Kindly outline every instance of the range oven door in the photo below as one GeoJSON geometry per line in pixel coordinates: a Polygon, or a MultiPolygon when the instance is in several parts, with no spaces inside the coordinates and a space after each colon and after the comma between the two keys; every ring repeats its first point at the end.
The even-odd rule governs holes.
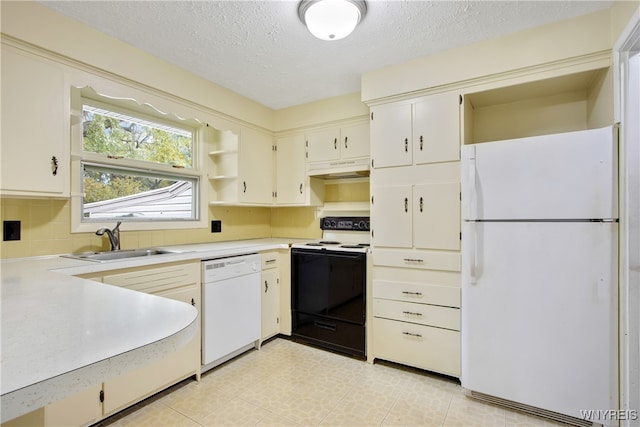
{"type": "Polygon", "coordinates": [[[366,281],[366,253],[292,248],[292,335],[315,344],[356,355],[364,356],[365,295],[366,281]]]}

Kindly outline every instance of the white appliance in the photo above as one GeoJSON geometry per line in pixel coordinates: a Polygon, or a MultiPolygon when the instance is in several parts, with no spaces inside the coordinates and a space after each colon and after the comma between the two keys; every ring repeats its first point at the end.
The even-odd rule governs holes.
{"type": "Polygon", "coordinates": [[[258,345],[261,332],[261,259],[259,254],[250,254],[203,261],[202,268],[203,312],[202,319],[202,372],[210,369],[258,345]]]}
{"type": "Polygon", "coordinates": [[[606,128],[462,146],[462,157],[462,385],[471,396],[483,398],[571,423],[585,420],[606,425],[618,425],[614,414],[605,411],[618,410],[618,367],[617,192],[617,126],[606,128]]]}

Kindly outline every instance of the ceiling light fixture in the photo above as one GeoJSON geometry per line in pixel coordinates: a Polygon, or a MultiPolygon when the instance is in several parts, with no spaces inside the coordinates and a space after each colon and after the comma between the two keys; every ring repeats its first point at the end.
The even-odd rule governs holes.
{"type": "Polygon", "coordinates": [[[342,39],[350,34],[362,19],[366,13],[367,8],[364,0],[302,0],[298,8],[299,19],[304,23],[312,34],[319,39],[330,41],[342,39]]]}

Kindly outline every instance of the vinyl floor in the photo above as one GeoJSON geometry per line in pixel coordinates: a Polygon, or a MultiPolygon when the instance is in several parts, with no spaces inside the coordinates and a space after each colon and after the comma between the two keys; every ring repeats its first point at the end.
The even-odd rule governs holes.
{"type": "Polygon", "coordinates": [[[264,344],[260,350],[252,350],[202,375],[201,381],[186,380],[112,417],[102,421],[96,426],[196,426],[468,426],[477,427],[486,426],[514,427],[537,426],[564,426],[558,423],[495,406],[466,397],[457,380],[392,364],[380,363],[373,364],[293,342],[282,338],[277,338],[264,344]]]}

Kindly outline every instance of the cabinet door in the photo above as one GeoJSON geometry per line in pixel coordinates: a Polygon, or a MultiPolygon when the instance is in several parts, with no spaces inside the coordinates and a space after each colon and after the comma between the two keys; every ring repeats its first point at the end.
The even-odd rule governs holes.
{"type": "Polygon", "coordinates": [[[33,58],[8,46],[2,45],[1,112],[1,191],[3,195],[68,196],[70,176],[69,169],[69,93],[65,86],[64,70],[54,64],[33,58]]]}
{"type": "Polygon", "coordinates": [[[306,137],[307,144],[308,162],[312,162],[334,160],[338,160],[340,157],[340,151],[341,145],[339,141],[339,128],[331,128],[323,130],[308,133],[306,137]]]}
{"type": "Polygon", "coordinates": [[[411,141],[412,135],[411,128],[411,104],[406,103],[402,104],[388,104],[372,107],[371,112],[370,134],[373,165],[376,168],[410,165],[412,164],[412,154],[411,141]]]}
{"type": "Polygon", "coordinates": [[[244,203],[267,204],[272,204],[273,184],[273,143],[270,136],[247,128],[242,128],[241,135],[239,158],[239,175],[238,179],[239,191],[239,202],[244,203]]]}
{"type": "Polygon", "coordinates": [[[102,384],[98,384],[90,387],[74,395],[46,406],[44,410],[45,412],[45,426],[80,426],[92,424],[102,418],[102,403],[100,400],[100,391],[102,391],[102,384]]]}
{"type": "Polygon", "coordinates": [[[406,186],[400,186],[378,187],[373,192],[373,201],[371,210],[372,222],[372,237],[374,246],[412,248],[412,217],[413,213],[411,205],[412,196],[411,191],[411,186],[406,186]]]}
{"type": "Polygon", "coordinates": [[[342,159],[369,157],[370,153],[370,134],[369,123],[360,123],[352,125],[343,126],[340,133],[341,155],[342,159]]]}
{"type": "Polygon", "coordinates": [[[276,164],[276,182],[277,204],[304,204],[306,199],[306,193],[307,189],[305,184],[307,179],[306,175],[305,148],[305,139],[304,135],[296,135],[277,139],[276,164]]]}
{"type": "Polygon", "coordinates": [[[413,147],[415,164],[421,164],[459,160],[460,146],[460,103],[458,94],[446,93],[428,96],[425,100],[413,104],[413,147]]]}
{"type": "MultiPolygon", "coordinates": [[[[168,386],[192,375],[196,375],[200,368],[200,333],[198,332],[190,342],[164,357],[143,367],[104,382],[104,415],[109,415],[163,389],[168,386]]],[[[193,304],[200,310],[200,283],[189,286],[183,286],[153,294],[193,304]]]]}
{"type": "Polygon", "coordinates": [[[275,268],[262,271],[261,308],[262,312],[261,333],[262,340],[266,339],[277,334],[279,330],[280,295],[279,290],[279,269],[275,268]]]}
{"type": "Polygon", "coordinates": [[[416,248],[429,249],[460,250],[460,185],[456,182],[442,183],[419,185],[413,187],[413,208],[414,244],[416,248]]]}

